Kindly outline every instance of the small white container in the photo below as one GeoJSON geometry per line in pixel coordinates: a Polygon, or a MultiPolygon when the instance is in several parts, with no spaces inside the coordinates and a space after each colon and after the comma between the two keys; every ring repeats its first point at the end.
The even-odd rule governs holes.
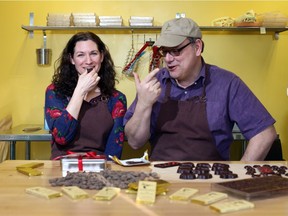
{"type": "Polygon", "coordinates": [[[107,165],[106,160],[107,159],[83,159],[79,160],[78,158],[63,158],[62,160],[61,158],[62,170],[62,176],[64,177],[66,176],[68,171],[71,172],[99,172],[105,170],[107,165]],[[79,170],[79,167],[81,167],[81,164],[79,163],[82,163],[83,171],[79,170]]]}

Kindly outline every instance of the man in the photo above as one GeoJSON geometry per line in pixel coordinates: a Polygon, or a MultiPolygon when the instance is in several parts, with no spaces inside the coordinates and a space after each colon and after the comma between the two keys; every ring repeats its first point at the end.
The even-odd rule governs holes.
{"type": "Polygon", "coordinates": [[[151,72],[141,81],[138,75],[134,72],[137,96],[124,117],[125,131],[129,145],[136,150],[149,140],[151,145],[150,160],[162,160],[166,161],[177,160],[181,161],[188,160],[229,160],[230,146],[233,140],[232,129],[236,122],[242,133],[249,142],[248,146],[241,160],[248,161],[264,160],[271,146],[277,135],[274,126],[275,121],[256,97],[238,76],[214,65],[206,64],[201,54],[204,48],[204,44],[199,26],[192,20],[188,18],[179,18],[168,21],[163,25],[160,36],[155,44],[159,49],[163,57],[166,67],[160,70],[156,69],[151,72]]]}

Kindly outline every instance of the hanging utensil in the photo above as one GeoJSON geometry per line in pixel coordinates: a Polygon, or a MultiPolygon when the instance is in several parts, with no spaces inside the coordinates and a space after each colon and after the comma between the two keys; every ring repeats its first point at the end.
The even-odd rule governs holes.
{"type": "Polygon", "coordinates": [[[145,43],[140,50],[136,53],[134,57],[124,68],[122,72],[127,75],[130,76],[132,76],[132,72],[135,71],[137,64],[140,59],[141,56],[145,53],[144,51],[148,46],[152,46],[154,43],[154,41],[146,41],[145,43]]]}
{"type": "MultiPolygon", "coordinates": [[[[132,31],[131,47],[129,51],[128,52],[128,56],[127,54],[126,60],[124,65],[125,65],[124,67],[131,62],[134,55],[135,50],[134,49],[134,35],[132,31]]],[[[126,71],[122,70],[124,71],[121,72],[127,75],[130,75],[126,73],[128,72],[126,71]]]]}
{"type": "Polygon", "coordinates": [[[37,64],[40,66],[47,66],[51,64],[51,59],[52,51],[51,49],[47,49],[46,47],[47,39],[46,33],[47,32],[43,31],[43,47],[39,49],[36,49],[37,59],[37,64]]]}

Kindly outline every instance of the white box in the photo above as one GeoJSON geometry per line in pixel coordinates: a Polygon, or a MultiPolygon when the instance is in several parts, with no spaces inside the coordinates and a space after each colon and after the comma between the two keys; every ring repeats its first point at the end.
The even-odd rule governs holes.
{"type": "Polygon", "coordinates": [[[80,160],[77,158],[63,158],[62,160],[61,158],[62,170],[62,176],[64,177],[66,176],[68,171],[71,172],[78,172],[82,170],[79,170],[79,165],[80,167],[82,162],[83,169],[82,171],[91,172],[99,172],[105,170],[107,165],[106,161],[108,160],[104,159],[85,159],[85,158],[80,160]]]}

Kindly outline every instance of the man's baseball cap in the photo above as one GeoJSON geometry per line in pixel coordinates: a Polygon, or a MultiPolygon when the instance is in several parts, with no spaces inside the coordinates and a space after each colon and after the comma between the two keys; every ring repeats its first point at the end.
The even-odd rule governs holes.
{"type": "Polygon", "coordinates": [[[202,38],[202,34],[200,29],[198,25],[192,19],[188,18],[175,18],[164,23],[162,27],[160,36],[156,42],[155,41],[154,46],[158,46],[159,47],[163,46],[166,47],[173,47],[177,46],[183,42],[187,37],[196,38],[202,38]]]}

